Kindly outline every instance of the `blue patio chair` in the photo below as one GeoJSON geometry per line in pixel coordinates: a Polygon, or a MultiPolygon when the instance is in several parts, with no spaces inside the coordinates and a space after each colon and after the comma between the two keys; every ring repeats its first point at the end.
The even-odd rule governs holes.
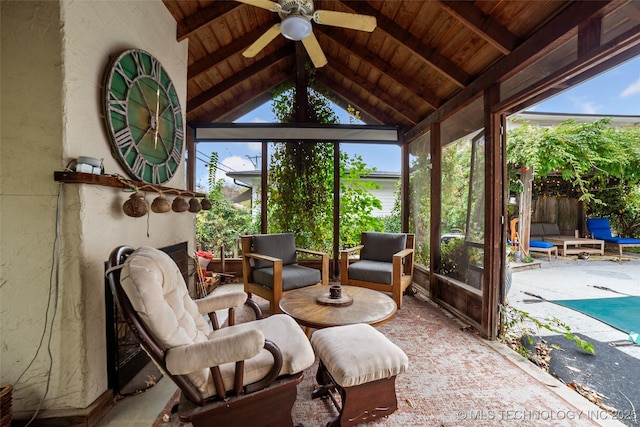
{"type": "Polygon", "coordinates": [[[604,240],[607,243],[617,245],[619,250],[619,256],[622,257],[623,247],[640,247],[640,239],[619,237],[612,236],[609,219],[605,218],[591,218],[587,220],[587,226],[588,230],[592,235],[594,239],[604,240]]]}

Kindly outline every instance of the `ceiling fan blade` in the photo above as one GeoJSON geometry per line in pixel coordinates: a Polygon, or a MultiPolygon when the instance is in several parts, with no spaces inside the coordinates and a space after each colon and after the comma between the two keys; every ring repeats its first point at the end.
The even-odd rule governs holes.
{"type": "Polygon", "coordinates": [[[312,62],[316,68],[320,68],[327,64],[327,59],[324,54],[315,36],[312,32],[309,36],[302,40],[302,42],[312,62]]]}
{"type": "Polygon", "coordinates": [[[279,6],[278,4],[272,1],[268,0],[235,0],[241,3],[247,4],[261,8],[271,11],[276,11],[277,6],[279,6]]]}
{"type": "Polygon", "coordinates": [[[325,10],[318,10],[313,15],[313,19],[316,23],[320,24],[352,29],[356,30],[372,32],[375,28],[377,24],[376,18],[373,16],[349,13],[325,10]]]}
{"type": "Polygon", "coordinates": [[[242,53],[244,57],[251,58],[255,56],[266,46],[277,37],[280,33],[280,25],[278,22],[269,29],[252,44],[242,53]]]}

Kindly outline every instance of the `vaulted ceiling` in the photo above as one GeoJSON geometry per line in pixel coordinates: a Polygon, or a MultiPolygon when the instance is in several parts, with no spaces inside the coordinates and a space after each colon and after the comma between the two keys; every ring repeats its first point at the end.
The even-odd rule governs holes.
{"type": "MultiPolygon", "coordinates": [[[[326,65],[316,70],[309,84],[344,108],[349,105],[359,110],[364,121],[370,124],[400,125],[405,131],[414,128],[446,104],[460,104],[491,83],[503,81],[515,75],[533,62],[582,32],[581,43],[584,53],[600,46],[604,31],[603,19],[617,20],[606,24],[607,31],[622,26],[637,28],[640,23],[640,1],[522,1],[508,0],[448,1],[379,0],[375,1],[315,0],[315,9],[376,16],[377,26],[372,33],[312,23],[314,34],[328,61],[326,65]]],[[[231,122],[270,99],[274,90],[284,84],[294,84],[303,59],[308,60],[302,43],[291,41],[279,35],[253,58],[246,58],[241,54],[266,31],[281,20],[278,14],[255,6],[234,1],[185,0],[162,0],[177,21],[177,40],[188,40],[189,46],[186,118],[189,123],[231,122]]],[[[556,81],[548,93],[566,88],[567,82],[556,81]]],[[[637,54],[639,44],[637,39],[628,54],[637,54]]]]}

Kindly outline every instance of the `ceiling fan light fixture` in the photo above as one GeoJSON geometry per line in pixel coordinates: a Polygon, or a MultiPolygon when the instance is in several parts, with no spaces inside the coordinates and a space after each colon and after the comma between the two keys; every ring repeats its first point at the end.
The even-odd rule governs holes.
{"type": "Polygon", "coordinates": [[[311,22],[303,16],[294,14],[289,16],[282,20],[280,28],[282,35],[288,39],[296,41],[303,40],[311,34],[312,30],[311,22]]]}

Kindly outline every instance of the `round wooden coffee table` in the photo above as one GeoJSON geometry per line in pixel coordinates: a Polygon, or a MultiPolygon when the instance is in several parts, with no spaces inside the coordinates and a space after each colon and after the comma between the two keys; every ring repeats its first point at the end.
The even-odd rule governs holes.
{"type": "Polygon", "coordinates": [[[306,327],[306,332],[309,337],[312,329],[317,329],[359,323],[365,323],[375,326],[382,324],[391,319],[397,310],[397,306],[393,299],[381,292],[355,286],[342,286],[342,294],[351,297],[354,301],[349,305],[326,305],[317,302],[318,296],[329,295],[329,286],[316,285],[288,292],[279,302],[279,306],[283,313],[287,314],[296,320],[301,325],[306,327]]]}

